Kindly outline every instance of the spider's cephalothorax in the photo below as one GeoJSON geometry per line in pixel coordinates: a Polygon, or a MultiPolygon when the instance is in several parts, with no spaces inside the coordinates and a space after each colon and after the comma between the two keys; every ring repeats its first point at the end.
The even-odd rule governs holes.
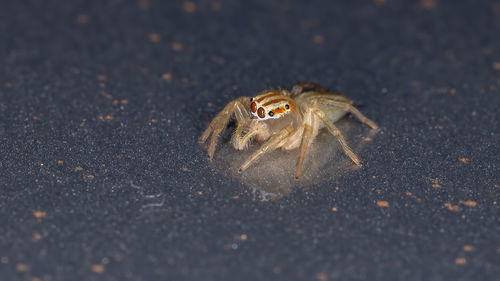
{"type": "Polygon", "coordinates": [[[261,120],[266,120],[272,118],[276,119],[281,117],[290,112],[295,111],[295,102],[290,97],[285,95],[289,92],[284,89],[280,89],[276,90],[268,90],[261,93],[251,98],[250,99],[250,110],[253,115],[257,117],[261,120]]]}
{"type": "Polygon", "coordinates": [[[244,170],[266,153],[280,147],[287,150],[299,148],[299,153],[295,175],[296,179],[300,177],[304,160],[313,139],[317,136],[320,129],[326,127],[339,141],[344,151],[355,164],[359,165],[361,161],[348,146],[341,133],[333,123],[349,112],[375,130],[378,126],[366,117],[353,106],[351,100],[335,92],[327,92],[317,84],[309,82],[296,84],[291,91],[284,89],[266,90],[253,97],[241,97],[229,103],[212,121],[199,139],[199,143],[205,143],[209,136],[212,135],[208,151],[209,158],[213,157],[217,140],[222,131],[226,126],[230,117],[234,114],[237,121],[237,126],[232,141],[234,147],[241,150],[247,147],[248,142],[252,139],[259,141],[265,141],[260,148],[249,157],[240,167],[240,171],[244,170]]]}

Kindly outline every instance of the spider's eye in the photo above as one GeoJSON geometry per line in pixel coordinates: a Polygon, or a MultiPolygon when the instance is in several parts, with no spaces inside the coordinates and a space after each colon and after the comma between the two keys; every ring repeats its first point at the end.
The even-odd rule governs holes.
{"type": "Polygon", "coordinates": [[[250,108],[253,113],[257,112],[256,111],[256,104],[257,103],[253,102],[250,104],[250,108]]]}
{"type": "Polygon", "coordinates": [[[261,107],[259,107],[258,111],[257,109],[257,114],[260,118],[264,118],[265,116],[265,110],[261,107]]]}
{"type": "Polygon", "coordinates": [[[270,115],[272,117],[274,114],[273,110],[272,112],[271,110],[269,113],[269,117],[270,115]]]}
{"type": "Polygon", "coordinates": [[[287,110],[290,108],[288,104],[286,104],[285,107],[287,110]]]}
{"type": "Polygon", "coordinates": [[[254,98],[252,97],[253,98],[250,98],[251,103],[252,102],[254,98]]]}

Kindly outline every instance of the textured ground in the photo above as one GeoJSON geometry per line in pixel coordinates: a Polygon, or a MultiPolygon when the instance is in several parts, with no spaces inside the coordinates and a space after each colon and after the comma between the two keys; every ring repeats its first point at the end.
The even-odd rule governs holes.
{"type": "MultiPolygon", "coordinates": [[[[496,280],[500,274],[500,117],[500,1],[381,0],[309,1],[117,1],[25,1],[3,1],[0,11],[0,280],[467,280],[496,280]],[[355,99],[360,110],[382,127],[368,142],[369,130],[350,118],[344,121],[348,140],[356,146],[365,165],[354,170],[340,153],[331,159],[337,168],[307,188],[290,189],[290,195],[268,201],[245,180],[216,169],[196,140],[212,117],[230,100],[271,87],[290,87],[295,82],[312,80],[355,99]]],[[[221,142],[219,163],[231,162],[237,155],[221,142]]]]}

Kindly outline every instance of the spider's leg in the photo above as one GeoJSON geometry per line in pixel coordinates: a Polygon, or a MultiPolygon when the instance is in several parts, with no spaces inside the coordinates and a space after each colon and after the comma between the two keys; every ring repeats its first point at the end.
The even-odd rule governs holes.
{"type": "Polygon", "coordinates": [[[302,138],[299,149],[299,153],[297,162],[296,166],[295,177],[297,180],[302,174],[302,169],[305,157],[311,144],[312,144],[313,138],[314,127],[318,128],[318,122],[313,114],[311,109],[308,109],[304,117],[304,121],[302,138]]]}
{"type": "Polygon", "coordinates": [[[349,112],[355,116],[359,121],[367,125],[373,129],[377,129],[379,127],[374,122],[365,116],[357,109],[352,105],[350,103],[323,98],[318,98],[317,101],[318,103],[323,104],[335,106],[343,109],[348,112],[349,112]]]}
{"type": "Polygon", "coordinates": [[[200,144],[204,144],[214,129],[215,125],[216,127],[217,122],[220,122],[220,115],[222,115],[222,111],[219,113],[218,113],[216,117],[214,117],[206,129],[200,137],[198,141],[200,144]]]}
{"type": "Polygon", "coordinates": [[[213,158],[214,153],[217,140],[222,131],[226,126],[228,122],[229,118],[230,118],[234,111],[236,106],[241,103],[244,99],[249,99],[246,97],[242,97],[227,104],[223,110],[217,114],[217,115],[211,122],[200,138],[198,142],[202,144],[205,143],[209,136],[212,134],[210,143],[208,151],[208,155],[210,159],[213,158]]]}
{"type": "Polygon", "coordinates": [[[257,127],[251,130],[251,131],[246,133],[243,137],[241,136],[244,129],[251,119],[248,112],[245,108],[243,104],[238,102],[234,108],[234,112],[236,119],[237,123],[237,127],[233,136],[233,145],[236,149],[241,150],[245,147],[248,142],[254,135],[258,133],[257,127]]]}
{"type": "Polygon", "coordinates": [[[295,130],[289,137],[290,138],[285,139],[281,147],[282,148],[285,150],[290,150],[298,148],[300,144],[302,135],[303,134],[304,126],[301,126],[295,130]]]}
{"type": "Polygon", "coordinates": [[[314,113],[318,116],[325,125],[328,130],[331,134],[337,138],[347,156],[357,165],[360,165],[361,162],[357,155],[351,150],[340,131],[333,123],[323,111],[319,109],[316,109],[314,113]]]}
{"type": "Polygon", "coordinates": [[[325,91],[325,89],[319,85],[313,82],[300,82],[296,84],[295,84],[292,89],[291,92],[291,97],[294,97],[300,94],[305,91],[312,90],[318,91],[321,92],[325,91]]]}
{"type": "Polygon", "coordinates": [[[277,148],[283,143],[282,141],[288,137],[294,130],[290,125],[288,125],[268,140],[256,151],[243,163],[239,170],[242,171],[248,168],[251,164],[257,160],[262,156],[267,153],[272,151],[277,148]]]}

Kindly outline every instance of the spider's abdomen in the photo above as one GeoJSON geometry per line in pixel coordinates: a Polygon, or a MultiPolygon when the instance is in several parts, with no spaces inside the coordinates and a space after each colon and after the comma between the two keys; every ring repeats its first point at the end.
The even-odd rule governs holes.
{"type": "Polygon", "coordinates": [[[298,105],[308,103],[316,99],[329,99],[335,101],[343,102],[351,104],[354,102],[341,94],[340,93],[332,92],[324,92],[310,91],[304,93],[300,95],[296,98],[298,105]]]}
{"type": "Polygon", "coordinates": [[[253,115],[258,117],[261,120],[274,119],[279,118],[286,114],[295,110],[295,105],[294,100],[282,94],[280,90],[271,90],[251,98],[250,110],[253,115]]]}
{"type": "Polygon", "coordinates": [[[339,102],[346,104],[351,104],[354,102],[339,93],[333,92],[324,92],[310,91],[302,94],[297,97],[296,100],[298,106],[303,113],[305,113],[306,109],[311,106],[314,106],[322,110],[328,117],[332,122],[335,122],[345,115],[347,112],[346,110],[340,107],[330,106],[332,105],[325,104],[321,101],[328,100],[339,102]]]}

